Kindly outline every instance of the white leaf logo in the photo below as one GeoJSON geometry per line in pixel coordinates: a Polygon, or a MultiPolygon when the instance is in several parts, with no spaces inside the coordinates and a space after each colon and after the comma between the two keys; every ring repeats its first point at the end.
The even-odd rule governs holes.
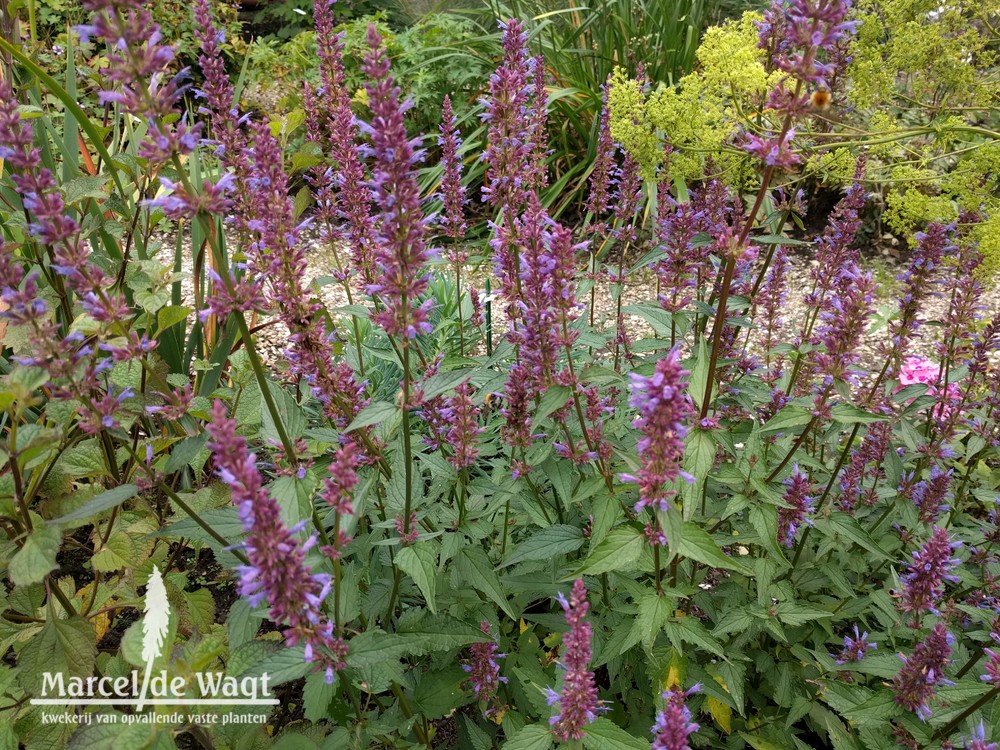
{"type": "Polygon", "coordinates": [[[145,664],[145,674],[136,710],[142,711],[154,662],[162,653],[165,638],[169,628],[170,607],[162,577],[158,568],[154,565],[147,586],[144,610],[142,651],[141,656],[145,664]]]}

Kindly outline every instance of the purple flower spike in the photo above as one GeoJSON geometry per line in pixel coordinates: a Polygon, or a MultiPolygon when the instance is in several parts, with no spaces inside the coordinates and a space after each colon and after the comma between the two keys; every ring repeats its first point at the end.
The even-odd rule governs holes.
{"type": "Polygon", "coordinates": [[[945,582],[957,582],[958,578],[948,571],[960,564],[960,560],[951,556],[954,550],[961,546],[961,542],[951,542],[947,530],[939,527],[935,527],[930,538],[919,551],[913,553],[913,562],[909,565],[906,573],[899,577],[903,586],[900,599],[900,608],[905,612],[912,612],[917,617],[927,611],[937,613],[936,606],[944,592],[945,582]]]}
{"type": "MultiPolygon", "coordinates": [[[[1000,688],[1000,653],[991,649],[984,649],[984,653],[987,657],[987,662],[985,666],[985,672],[980,679],[993,685],[1000,688]]],[[[1000,634],[994,632],[990,634],[995,643],[1000,644],[1000,634]]]]}
{"type": "Polygon", "coordinates": [[[779,508],[779,518],[778,541],[784,543],[786,547],[792,547],[796,531],[804,523],[808,523],[806,517],[808,513],[812,511],[814,498],[811,494],[812,486],[807,476],[795,466],[790,477],[783,482],[787,488],[783,497],[783,502],[790,507],[786,508],[779,508]]]}
{"type": "Polygon", "coordinates": [[[245,440],[236,433],[236,421],[227,418],[223,402],[215,401],[212,408],[212,419],[206,428],[211,439],[208,445],[213,454],[218,474],[229,487],[247,536],[243,547],[249,562],[240,568],[239,592],[254,606],[267,601],[270,619],[284,627],[283,634],[289,647],[302,642],[306,648],[306,660],[327,673],[328,683],[335,673],[346,667],[347,644],[333,632],[333,624],[320,608],[330,585],[328,576],[313,573],[305,561],[306,548],[281,519],[281,511],[276,500],[263,486],[254,455],[248,451],[245,440]]]}
{"type": "Polygon", "coordinates": [[[930,703],[934,696],[935,688],[941,685],[952,685],[944,676],[944,670],[950,662],[951,648],[954,639],[943,623],[939,622],[924,641],[917,644],[911,656],[899,655],[904,662],[903,667],[893,680],[897,704],[908,710],[916,713],[920,719],[925,721],[931,716],[930,703]]]}
{"type": "Polygon", "coordinates": [[[446,94],[442,107],[441,135],[439,136],[438,143],[442,150],[442,163],[444,171],[441,192],[444,208],[441,223],[447,236],[458,239],[464,236],[466,226],[463,213],[463,208],[465,201],[461,180],[462,163],[458,153],[461,147],[461,141],[450,98],[446,94]]]}
{"type": "Polygon", "coordinates": [[[680,351],[675,348],[656,364],[654,374],[648,378],[631,372],[632,393],[629,404],[640,411],[633,424],[644,435],[638,440],[637,449],[642,464],[638,476],[622,475],[623,481],[638,483],[640,500],[634,505],[637,513],[647,506],[663,511],[667,511],[669,498],[676,493],[666,486],[682,476],[680,463],[684,450],[684,438],[688,432],[685,423],[693,412],[682,381],[688,373],[680,366],[680,351]]]}
{"type": "MultiPolygon", "coordinates": [[[[484,715],[488,717],[500,708],[499,700],[497,695],[500,684],[508,683],[508,678],[500,675],[500,668],[497,660],[507,655],[498,652],[499,647],[495,640],[486,642],[476,643],[470,646],[471,657],[462,663],[462,669],[470,675],[463,686],[472,690],[481,704],[485,705],[484,715]]],[[[483,632],[490,636],[491,628],[490,623],[484,619],[480,626],[483,632]]]]}
{"type": "Polygon", "coordinates": [[[600,708],[594,674],[587,669],[591,656],[591,627],[585,619],[588,610],[587,591],[582,579],[576,579],[568,601],[560,594],[558,599],[565,612],[566,621],[571,629],[563,638],[564,651],[561,665],[566,671],[562,694],[548,689],[547,696],[549,705],[559,704],[559,712],[549,719],[555,736],[562,741],[579,740],[585,736],[584,728],[594,720],[600,708]]]}
{"type": "Polygon", "coordinates": [[[610,198],[610,190],[614,167],[614,158],[615,147],[610,130],[610,119],[611,113],[608,104],[608,91],[610,87],[610,76],[608,81],[603,87],[602,110],[597,148],[597,154],[589,180],[589,193],[587,209],[593,216],[594,221],[598,221],[608,209],[610,198]]]}
{"type": "Polygon", "coordinates": [[[699,692],[701,688],[699,683],[685,691],[677,687],[663,693],[663,697],[666,701],[666,707],[657,714],[656,722],[652,728],[654,739],[651,746],[651,750],[691,750],[687,738],[699,729],[699,725],[693,722],[691,712],[686,703],[686,698],[695,693],[699,692]]]}
{"type": "Polygon", "coordinates": [[[846,635],[843,640],[843,648],[839,656],[836,661],[836,664],[841,665],[851,662],[856,662],[862,660],[869,649],[877,649],[877,643],[869,642],[867,632],[859,633],[859,629],[856,623],[853,627],[854,636],[846,635]]]}
{"type": "Polygon", "coordinates": [[[519,208],[526,198],[531,175],[525,173],[525,165],[530,163],[533,150],[529,125],[531,92],[529,84],[529,60],[527,50],[527,35],[520,21],[512,18],[508,23],[501,22],[503,61],[491,78],[488,95],[484,101],[485,109],[483,118],[488,124],[487,145],[483,158],[487,165],[485,183],[482,189],[483,199],[495,208],[503,208],[509,214],[519,208]]]}
{"type": "Polygon", "coordinates": [[[375,25],[369,24],[367,39],[370,49],[361,68],[371,81],[366,85],[372,117],[369,129],[375,160],[372,183],[377,203],[382,210],[381,239],[376,251],[376,264],[379,270],[377,283],[369,286],[369,293],[377,293],[385,307],[374,312],[372,319],[391,335],[412,339],[419,333],[430,333],[431,326],[427,319],[432,300],[419,304],[419,298],[426,291],[428,283],[425,266],[432,256],[424,244],[425,221],[420,204],[420,193],[416,178],[419,139],[409,140],[402,115],[408,106],[399,102],[400,91],[390,73],[390,65],[375,25]]]}
{"type": "Polygon", "coordinates": [[[964,746],[965,750],[1000,750],[1000,745],[995,742],[987,742],[986,740],[984,724],[981,720],[978,725],[973,731],[972,736],[965,742],[964,746]]]}

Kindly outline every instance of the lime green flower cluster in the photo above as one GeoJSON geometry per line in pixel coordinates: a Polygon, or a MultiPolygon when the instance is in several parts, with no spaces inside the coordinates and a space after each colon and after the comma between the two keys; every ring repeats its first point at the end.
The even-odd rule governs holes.
{"type": "Polygon", "coordinates": [[[646,179],[686,179],[702,177],[706,160],[710,158],[731,184],[739,184],[751,174],[749,160],[743,152],[725,145],[733,136],[739,123],[762,118],[761,108],[767,91],[781,74],[766,72],[764,51],[758,48],[758,32],[755,22],[760,20],[761,14],[748,12],[740,19],[707,29],[697,53],[698,70],[682,78],[676,87],[661,84],[651,93],[645,93],[641,85],[619,69],[613,77],[609,97],[612,136],[637,160],[646,179]],[[662,169],[666,143],[674,149],[666,169],[662,169]]]}
{"type": "Polygon", "coordinates": [[[917,103],[934,107],[980,106],[997,94],[996,78],[982,73],[996,63],[995,38],[983,32],[1000,9],[999,0],[861,0],[858,5],[861,24],[851,50],[852,58],[849,74],[852,80],[850,98],[856,106],[867,108],[901,99],[909,105],[917,103]]]}

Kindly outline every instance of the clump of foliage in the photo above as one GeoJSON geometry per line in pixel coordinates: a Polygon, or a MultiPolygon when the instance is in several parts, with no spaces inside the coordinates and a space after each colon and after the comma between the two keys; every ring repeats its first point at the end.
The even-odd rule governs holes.
{"type": "Polygon", "coordinates": [[[287,138],[295,123],[241,113],[209,0],[195,0],[193,15],[202,81],[190,112],[172,46],[138,0],[87,0],[91,21],[78,30],[102,55],[95,71],[114,129],[87,115],[71,91],[8,39],[0,47],[13,63],[0,80],[2,379],[0,386],[0,517],[4,589],[0,598],[0,739],[27,747],[222,747],[632,749],[992,747],[1000,687],[997,624],[1000,457],[1000,315],[983,316],[989,206],[962,204],[957,222],[922,221],[874,354],[865,351],[879,292],[855,242],[882,156],[835,123],[817,124],[814,92],[850,91],[850,46],[860,29],[847,0],[795,0],[709,33],[699,71],[672,94],[619,75],[605,91],[582,227],[557,222],[539,196],[565,188],[550,169],[551,74],[517,18],[503,23],[500,58],[483,97],[484,148],[471,153],[450,96],[442,100],[433,191],[420,189],[424,139],[413,137],[393,58],[376,23],[364,29],[362,115],[342,37],[326,0],[315,4],[316,76],[302,87],[302,148],[287,138]],[[178,701],[207,698],[199,673],[268,678],[279,706],[253,707],[263,722],[158,721],[170,708],[138,702],[75,706],[72,723],[46,721],[46,677],[128,679],[139,669],[179,679],[178,701]],[[791,287],[787,225],[806,209],[792,186],[811,162],[851,173],[814,246],[808,289],[791,287]],[[307,274],[310,231],[333,260],[326,273],[347,304],[328,310],[307,274]],[[625,306],[623,293],[642,271],[656,276],[657,297],[625,306]],[[487,247],[468,246],[473,200],[491,214],[487,247]],[[466,267],[473,252],[489,253],[489,293],[466,267]],[[262,357],[260,334],[281,330],[282,355],[262,357]],[[481,161],[482,191],[472,196],[467,162],[481,161]],[[948,300],[942,320],[925,320],[929,299],[948,300]],[[602,320],[594,298],[608,289],[616,308],[602,320]],[[787,316],[790,295],[802,295],[804,316],[787,316]]]}
{"type": "MultiPolygon", "coordinates": [[[[476,95],[489,73],[487,62],[471,59],[458,67],[450,58],[454,50],[465,45],[478,33],[471,22],[450,14],[431,15],[398,31],[392,31],[384,13],[372,16],[363,16],[338,24],[335,32],[343,34],[345,82],[361,110],[365,102],[364,77],[361,68],[366,50],[365,35],[370,24],[374,23],[383,38],[387,53],[393,61],[395,75],[413,103],[414,110],[408,125],[414,132],[425,132],[437,126],[444,92],[449,92],[463,116],[475,105],[476,95]]],[[[251,103],[262,95],[272,98],[276,95],[283,110],[301,108],[302,81],[318,82],[319,76],[316,61],[317,42],[313,31],[305,30],[283,44],[262,38],[250,45],[247,81],[259,87],[259,91],[249,91],[251,103]]]]}

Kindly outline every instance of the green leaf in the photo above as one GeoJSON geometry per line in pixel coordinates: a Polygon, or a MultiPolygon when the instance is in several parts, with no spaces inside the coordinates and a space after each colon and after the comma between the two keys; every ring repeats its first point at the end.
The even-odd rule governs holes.
{"type": "Polygon", "coordinates": [[[831,618],[832,614],[825,610],[810,606],[791,602],[781,602],[776,606],[777,616],[780,621],[788,625],[795,626],[801,625],[811,621],[820,619],[831,618]]]}
{"type": "Polygon", "coordinates": [[[683,525],[682,537],[678,552],[682,556],[713,567],[732,570],[745,574],[750,574],[744,565],[734,558],[724,554],[721,549],[708,533],[691,521],[683,525]]]}
{"type": "Polygon", "coordinates": [[[834,421],[843,424],[856,424],[854,423],[867,424],[885,421],[890,418],[886,416],[867,412],[853,405],[846,403],[842,403],[834,406],[831,413],[834,421]]]}
{"type": "Polygon", "coordinates": [[[461,687],[467,676],[460,664],[454,664],[439,671],[431,671],[423,674],[414,691],[413,705],[425,718],[433,720],[443,717],[467,701],[465,692],[461,687]]]}
{"type": "Polygon", "coordinates": [[[504,743],[501,750],[548,750],[553,747],[553,738],[548,727],[540,724],[525,725],[504,743]]]}
{"type": "Polygon", "coordinates": [[[62,538],[61,530],[56,525],[45,525],[37,528],[26,538],[23,547],[14,554],[9,563],[9,573],[11,581],[18,587],[42,582],[47,574],[58,567],[56,560],[61,544],[62,538]]]}
{"type": "Polygon", "coordinates": [[[595,575],[628,568],[637,562],[646,544],[646,540],[642,532],[630,526],[624,526],[612,530],[607,536],[605,540],[594,549],[584,561],[583,565],[565,580],[575,579],[582,575],[595,575]]]}
{"type": "MultiPolygon", "coordinates": [[[[282,422],[289,438],[293,440],[301,437],[307,425],[307,420],[301,408],[294,398],[287,390],[276,384],[268,381],[269,386],[278,416],[282,422]]],[[[280,443],[280,436],[270,410],[266,408],[262,410],[262,435],[274,443],[280,443]]]]}
{"type": "Polygon", "coordinates": [[[289,681],[296,680],[306,676],[312,671],[313,665],[305,661],[304,645],[281,649],[268,655],[242,670],[238,676],[260,676],[267,673],[270,677],[269,686],[273,687],[289,681]]]}
{"type": "MultiPolygon", "coordinates": [[[[202,511],[197,515],[214,530],[227,539],[237,542],[243,533],[242,523],[235,507],[224,507],[202,511]]],[[[205,542],[219,543],[213,538],[204,529],[191,518],[184,518],[163,528],[160,532],[161,536],[174,538],[183,537],[205,542]]]]}
{"type": "Polygon", "coordinates": [[[697,408],[701,408],[704,395],[707,384],[709,364],[709,358],[704,337],[700,337],[698,341],[694,364],[691,368],[691,374],[688,385],[688,392],[697,408]]]}
{"type": "Polygon", "coordinates": [[[672,601],[651,591],[639,601],[638,614],[627,640],[627,649],[636,643],[641,642],[647,652],[651,651],[656,638],[667,622],[673,614],[672,601]]]}
{"type": "Polygon", "coordinates": [[[572,391],[566,386],[557,385],[550,387],[540,401],[533,419],[534,423],[539,423],[550,415],[555,411],[563,407],[572,396],[572,391]]]}
{"type": "Polygon", "coordinates": [[[695,645],[721,658],[726,658],[722,644],[712,636],[703,623],[694,617],[686,616],[666,624],[666,631],[673,641],[675,636],[681,641],[695,645]]]}
{"type": "Polygon", "coordinates": [[[891,556],[877,544],[863,528],[856,519],[845,513],[838,512],[833,514],[828,518],[819,518],[815,520],[815,528],[830,537],[837,535],[844,537],[865,549],[877,555],[884,560],[893,560],[891,556]]]}
{"type": "Polygon", "coordinates": [[[164,468],[165,472],[169,474],[176,472],[187,466],[192,464],[204,448],[207,438],[207,432],[202,434],[189,436],[178,443],[172,448],[170,456],[164,468]]]}
{"type": "Polygon", "coordinates": [[[582,531],[575,526],[563,525],[554,525],[537,532],[530,538],[517,546],[497,569],[527,561],[538,560],[545,560],[574,551],[583,545],[584,539],[582,531]]]}
{"type": "Polygon", "coordinates": [[[91,176],[87,175],[74,178],[63,185],[63,191],[65,195],[65,201],[67,205],[75,203],[86,198],[102,200],[108,197],[105,189],[108,179],[107,175],[99,175],[91,176]]]}
{"type": "Polygon", "coordinates": [[[844,718],[859,724],[880,723],[901,714],[902,710],[895,700],[895,694],[890,690],[881,690],[867,700],[853,708],[842,712],[844,718]]]}
{"type": "Polygon", "coordinates": [[[138,494],[138,487],[133,484],[126,484],[106,491],[92,498],[82,506],[71,512],[52,521],[53,524],[64,524],[84,520],[91,520],[95,516],[119,505],[138,494]]]}
{"type": "Polygon", "coordinates": [[[400,621],[397,634],[409,640],[412,649],[410,653],[416,654],[453,649],[474,643],[493,640],[476,625],[469,624],[447,615],[424,616],[417,620],[400,621]]]}
{"type": "Polygon", "coordinates": [[[408,655],[418,656],[434,651],[446,651],[473,643],[488,641],[490,637],[474,626],[445,615],[420,617],[414,621],[400,621],[398,633],[389,633],[376,629],[370,629],[350,639],[347,663],[356,667],[371,667],[408,655]]]}
{"type": "Polygon", "coordinates": [[[172,305],[159,310],[157,316],[157,322],[161,332],[185,320],[194,309],[181,305],[172,305]]]}
{"type": "Polygon", "coordinates": [[[316,672],[307,676],[303,692],[303,702],[304,714],[307,721],[317,722],[327,718],[330,704],[337,692],[336,680],[328,685],[322,672],[316,672]]]}
{"type": "Polygon", "coordinates": [[[230,650],[234,649],[252,640],[260,625],[260,621],[251,615],[251,607],[245,598],[240,597],[235,600],[230,608],[227,620],[228,641],[230,650]]]}
{"type": "Polygon", "coordinates": [[[774,432],[785,431],[808,424],[813,418],[811,412],[807,409],[801,406],[793,405],[788,405],[783,408],[761,427],[760,434],[765,434],[774,432]]]}
{"type": "Polygon", "coordinates": [[[397,553],[395,560],[396,566],[412,578],[422,593],[429,609],[432,613],[436,613],[435,595],[436,591],[436,555],[431,542],[421,542],[416,545],[405,547],[397,553]]]}
{"type": "Polygon", "coordinates": [[[360,412],[347,428],[346,433],[386,421],[397,413],[398,409],[397,405],[383,401],[379,401],[371,403],[360,412]]]}
{"type": "Polygon", "coordinates": [[[806,241],[792,239],[782,235],[773,234],[754,237],[752,241],[759,244],[770,244],[786,246],[803,246],[813,244],[806,241]]]}
{"type": "Polygon", "coordinates": [[[716,440],[710,431],[695,428],[690,432],[686,441],[685,456],[685,466],[692,475],[699,481],[706,478],[715,461],[716,451],[716,440]]]}
{"type": "Polygon", "coordinates": [[[424,399],[430,399],[453,390],[464,382],[470,379],[476,371],[474,368],[464,368],[456,370],[452,370],[435,374],[423,384],[424,399]]]}
{"type": "Polygon", "coordinates": [[[497,605],[513,620],[518,620],[508,601],[500,580],[493,566],[482,549],[478,547],[465,547],[460,550],[456,560],[459,573],[465,581],[478,591],[484,594],[497,605]]]}
{"type": "Polygon", "coordinates": [[[589,750],[649,750],[651,744],[646,739],[634,737],[605,717],[599,717],[585,728],[584,746],[589,750]]]}

